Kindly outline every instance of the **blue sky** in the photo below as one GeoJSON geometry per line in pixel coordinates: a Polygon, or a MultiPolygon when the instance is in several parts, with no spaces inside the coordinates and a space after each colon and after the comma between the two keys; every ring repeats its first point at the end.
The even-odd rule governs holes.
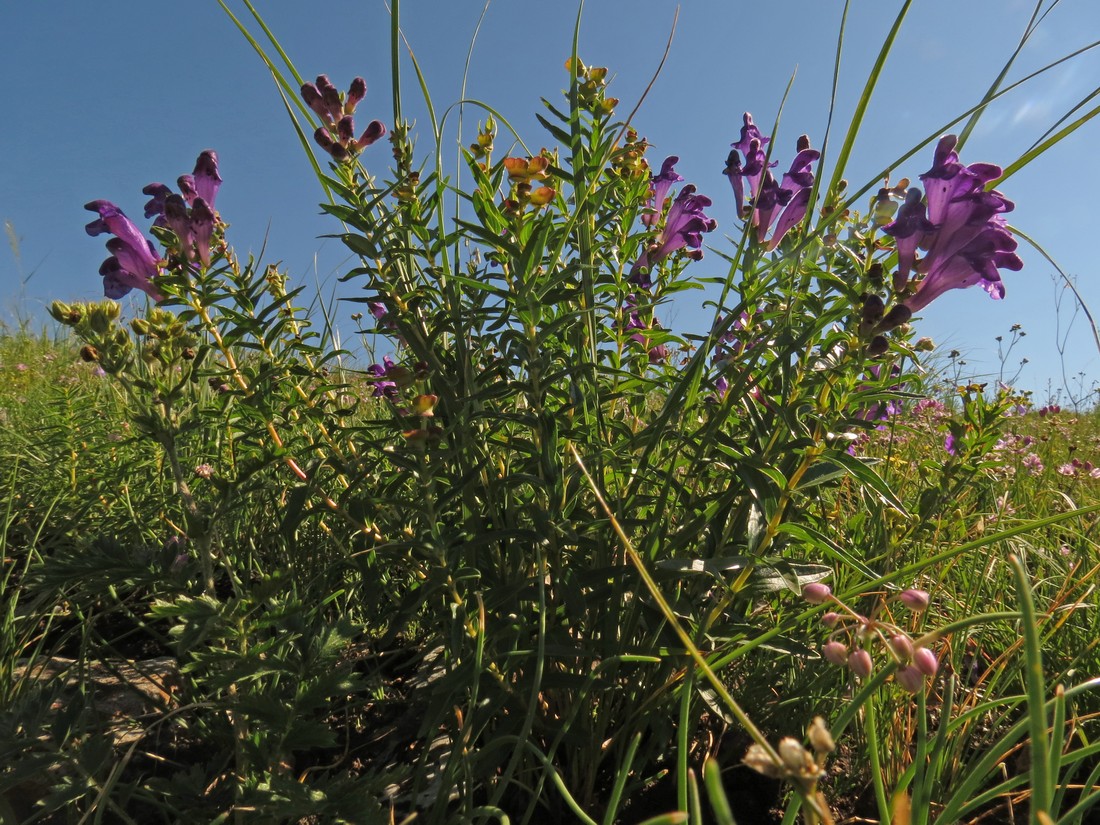
{"type": "MultiPolygon", "coordinates": [[[[103,239],[86,236],[84,202],[104,197],[140,220],[144,184],[190,171],[199,150],[216,148],[225,180],[217,203],[237,252],[265,250],[265,260],[281,262],[294,281],[319,282],[328,293],[349,261],[339,242],[320,237],[339,228],[318,210],[320,192],[266,69],[214,0],[186,3],[44,1],[0,4],[0,67],[9,84],[9,113],[0,123],[0,219],[14,226],[19,253],[0,249],[1,316],[8,324],[17,313],[38,318],[49,300],[99,298],[103,239]]],[[[651,160],[679,154],[678,171],[714,199],[719,228],[708,240],[717,247],[736,232],[728,184],[720,172],[744,110],[769,129],[792,73],[796,75],[781,121],[775,157],[789,160],[798,134],[808,133],[818,146],[826,125],[841,2],[794,0],[748,3],[723,0],[684,0],[669,60],[634,123],[653,145],[651,160]]],[[[1033,7],[1022,0],[917,0],[898,39],[847,173],[853,185],[863,186],[901,155],[976,103],[1019,39],[1033,7]]],[[[1010,376],[1022,356],[1030,360],[1018,382],[1044,396],[1082,371],[1086,387],[1100,377],[1100,358],[1083,318],[1076,319],[1062,359],[1056,343],[1073,313],[1071,299],[1057,313],[1053,268],[1024,244],[1025,270],[1006,274],[1007,298],[995,303],[978,289],[950,292],[929,306],[917,329],[947,349],[962,350],[974,373],[998,372],[995,337],[1019,322],[1028,334],[1007,365],[1010,376]]],[[[541,97],[555,99],[563,88],[575,6],[525,0],[495,0],[478,35],[466,94],[499,108],[534,148],[547,143],[534,118],[541,97]]],[[[1087,302],[1100,313],[1100,287],[1095,270],[1098,119],[1000,187],[1018,205],[1010,221],[1039,242],[1077,282],[1087,302]]],[[[327,72],[340,87],[362,74],[370,87],[359,118],[391,120],[387,10],[382,0],[333,0],[325,4],[260,2],[260,11],[304,76],[327,72]]],[[[580,51],[585,63],[611,67],[613,93],[628,111],[658,65],[677,6],[665,0],[587,0],[580,51]]],[[[1056,69],[995,103],[963,151],[962,161],[1009,164],[1099,83],[1100,49],[1056,69]]],[[[483,4],[477,0],[403,0],[404,32],[424,71],[438,112],[460,97],[463,63],[483,4]]],[[[897,0],[854,0],[843,56],[837,122],[845,124],[880,44],[901,5],[897,0]]],[[[1043,23],[1009,78],[1014,80],[1100,37],[1100,5],[1093,0],[1063,0],[1043,23]]],[[[430,135],[412,72],[405,66],[405,114],[421,126],[419,150],[429,151],[430,135]]],[[[705,316],[686,300],[665,321],[679,331],[696,330],[705,316]]],[[[914,179],[930,165],[931,146],[894,171],[914,179]]],[[[701,275],[723,274],[716,255],[695,265],[701,275]]],[[[388,161],[386,145],[368,148],[367,163],[388,161]]],[[[481,113],[467,107],[467,143],[481,113]]],[[[453,128],[444,137],[446,147],[457,145],[453,128]]],[[[357,307],[346,304],[337,315],[346,319],[357,307]]]]}

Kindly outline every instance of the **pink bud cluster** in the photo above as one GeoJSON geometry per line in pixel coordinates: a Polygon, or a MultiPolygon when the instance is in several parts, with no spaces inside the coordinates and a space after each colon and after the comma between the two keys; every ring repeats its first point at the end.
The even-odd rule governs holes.
{"type": "MultiPolygon", "coordinates": [[[[859,679],[867,679],[874,670],[873,650],[877,648],[885,652],[898,665],[893,678],[907,692],[915,694],[923,689],[926,680],[936,675],[939,665],[937,654],[891,622],[876,618],[870,618],[849,609],[834,596],[830,587],[818,581],[802,587],[802,596],[808,603],[816,605],[833,602],[844,612],[830,611],[823,614],[820,621],[832,631],[820,650],[822,657],[831,664],[847,668],[859,679]]],[[[924,590],[906,589],[897,596],[897,601],[912,613],[921,613],[931,604],[929,594],[924,590]]]]}

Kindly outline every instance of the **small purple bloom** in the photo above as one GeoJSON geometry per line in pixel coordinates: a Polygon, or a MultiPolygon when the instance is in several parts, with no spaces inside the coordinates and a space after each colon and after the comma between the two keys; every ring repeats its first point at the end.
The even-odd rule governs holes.
{"type": "Polygon", "coordinates": [[[214,210],[216,197],[222,182],[219,172],[217,153],[210,148],[200,153],[197,159],[193,174],[194,187],[198,197],[204,200],[209,210],[214,210]]]}
{"type": "Polygon", "coordinates": [[[188,262],[192,262],[194,258],[194,239],[191,226],[191,221],[186,202],[183,196],[173,193],[165,199],[164,219],[166,224],[175,234],[179,242],[180,252],[188,262]]]}
{"type": "Polygon", "coordinates": [[[736,149],[731,149],[723,172],[727,177],[733,189],[737,216],[741,218],[744,208],[744,186],[743,181],[744,171],[740,156],[736,149]]]}
{"type": "Polygon", "coordinates": [[[921,191],[915,187],[908,190],[904,204],[899,208],[896,220],[882,228],[884,232],[895,238],[898,258],[898,270],[894,279],[894,290],[898,291],[903,290],[914,263],[917,249],[927,235],[935,230],[935,225],[928,218],[921,191]]]}
{"type": "Polygon", "coordinates": [[[873,669],[873,660],[869,653],[864,649],[860,648],[850,653],[847,664],[852,673],[859,678],[867,678],[871,673],[873,669]]]}
{"type": "Polygon", "coordinates": [[[657,364],[664,363],[668,359],[670,352],[668,348],[663,344],[659,344],[647,350],[648,359],[651,364],[657,364]]]}
{"type": "Polygon", "coordinates": [[[353,112],[359,103],[364,99],[367,89],[365,79],[361,77],[355,77],[351,83],[347,95],[345,103],[344,111],[348,113],[353,112]]]}
{"type": "Polygon", "coordinates": [[[663,228],[654,243],[643,251],[632,267],[629,278],[630,282],[647,289],[653,284],[650,275],[652,269],[674,252],[686,248],[699,254],[692,257],[701,257],[702,234],[713,230],[718,223],[706,215],[703,210],[713,204],[708,197],[695,194],[696,188],[693,184],[682,188],[670,208],[663,228]]]}
{"type": "Polygon", "coordinates": [[[145,194],[151,196],[151,200],[146,203],[144,210],[144,218],[149,218],[158,217],[158,221],[153,225],[164,225],[159,219],[163,217],[165,206],[165,199],[171,194],[171,190],[167,185],[157,182],[148,184],[142,191],[145,194]]]}
{"type": "Polygon", "coordinates": [[[205,267],[209,267],[211,262],[211,244],[215,223],[215,215],[203,197],[197,197],[192,205],[190,217],[190,228],[199,257],[205,267]]]}
{"type": "Polygon", "coordinates": [[[674,166],[680,159],[676,156],[669,156],[664,160],[660,173],[650,178],[651,197],[642,216],[642,222],[648,227],[652,227],[658,224],[664,208],[664,204],[671,186],[675,183],[683,181],[683,177],[674,171],[674,166]]]}
{"type": "Polygon", "coordinates": [[[362,149],[374,143],[386,134],[386,127],[380,120],[372,120],[358,139],[355,144],[358,149],[362,149]]]}
{"type": "Polygon", "coordinates": [[[86,231],[93,237],[107,232],[116,236],[108,241],[107,248],[111,255],[100,267],[100,273],[104,278],[104,291],[107,298],[119,299],[135,288],[142,290],[157,302],[163,297],[153,284],[153,279],[160,274],[159,261],[152,245],[116,205],[106,200],[95,200],[85,205],[85,209],[99,213],[99,218],[86,225],[86,231]]]}
{"type": "Polygon", "coordinates": [[[376,379],[372,382],[374,386],[373,397],[385,397],[393,400],[399,395],[396,381],[386,379],[396,368],[396,364],[390,356],[384,356],[382,364],[374,363],[365,371],[376,379]]]}
{"type": "Polygon", "coordinates": [[[743,115],[743,124],[741,128],[739,140],[730,145],[735,149],[747,155],[751,144],[753,140],[758,141],[760,149],[764,147],[770,142],[770,138],[763,135],[754,122],[751,113],[745,112],[743,115]]]}
{"type": "Polygon", "coordinates": [[[949,433],[946,437],[944,445],[945,452],[954,457],[958,457],[958,445],[954,434],[949,433]]]}
{"type": "Polygon", "coordinates": [[[935,676],[939,666],[938,658],[935,652],[928,648],[920,647],[914,651],[913,658],[913,664],[920,672],[926,676],[935,676]]]}

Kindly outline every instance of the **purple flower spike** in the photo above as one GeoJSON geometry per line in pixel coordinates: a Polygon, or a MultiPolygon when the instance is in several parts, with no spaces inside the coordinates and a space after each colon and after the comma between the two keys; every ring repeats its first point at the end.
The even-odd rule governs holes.
{"type": "Polygon", "coordinates": [[[209,210],[213,210],[217,194],[223,181],[219,174],[217,153],[213,150],[209,149],[203,151],[198,157],[194,169],[193,175],[194,187],[198,196],[204,200],[209,210]]]}
{"type": "Polygon", "coordinates": [[[356,140],[353,114],[366,93],[366,81],[359,76],[353,80],[347,94],[343,97],[326,75],[319,75],[314,83],[303,84],[301,91],[303,99],[320,118],[323,124],[314,133],[315,142],[338,162],[344,162],[354,158],[359,151],[377,141],[386,134],[386,126],[379,121],[372,121],[356,140]]]}

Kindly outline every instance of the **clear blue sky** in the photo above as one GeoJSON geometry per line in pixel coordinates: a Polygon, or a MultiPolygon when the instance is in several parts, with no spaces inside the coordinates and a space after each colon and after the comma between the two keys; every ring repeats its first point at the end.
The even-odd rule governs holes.
{"type": "MultiPolygon", "coordinates": [[[[187,3],[42,1],[0,3],[0,70],[8,82],[8,113],[0,122],[0,220],[10,221],[19,237],[19,257],[0,249],[1,317],[9,323],[16,312],[36,314],[52,299],[99,298],[103,239],[85,235],[85,201],[111,199],[142,225],[143,185],[189,172],[200,149],[218,150],[224,182],[217,203],[238,252],[258,251],[267,238],[266,260],[282,262],[294,281],[319,281],[330,291],[348,260],[339,242],[319,237],[339,226],[319,213],[320,192],[266,69],[214,0],[187,3]]],[[[635,123],[655,146],[651,160],[680,155],[678,171],[715,200],[719,231],[708,237],[713,246],[735,232],[729,187],[720,170],[746,109],[768,130],[792,73],[798,71],[782,120],[776,156],[789,160],[798,134],[808,133],[819,146],[826,120],[841,2],[684,0],[669,61],[635,123]]],[[[1015,45],[1033,9],[1025,0],[916,0],[873,102],[848,175],[858,186],[977,101],[1015,45]]],[[[500,108],[534,147],[547,143],[534,119],[541,97],[556,99],[564,84],[575,6],[525,0],[496,0],[489,10],[474,52],[467,94],[500,108]]],[[[1045,398],[1048,381],[1061,385],[1052,267],[1025,245],[1023,272],[1004,274],[1008,297],[996,303],[978,289],[950,292],[929,307],[917,329],[947,349],[961,349],[975,372],[997,371],[994,338],[1020,322],[1029,335],[1011,358],[1009,374],[1022,356],[1031,359],[1019,382],[1045,398]]],[[[1004,184],[1003,192],[1018,203],[1010,221],[1040,242],[1078,283],[1087,301],[1100,313],[1095,246],[1100,227],[1095,202],[1100,186],[1099,119],[1004,184]]],[[[387,12],[382,0],[333,0],[325,4],[260,2],[261,11],[304,76],[328,73],[342,89],[355,74],[367,77],[368,94],[359,118],[391,120],[387,12]]],[[[581,43],[582,60],[612,68],[614,93],[627,111],[659,63],[676,5],[664,0],[587,0],[581,43]]],[[[961,159],[1009,164],[1059,117],[1099,85],[1100,55],[1097,49],[998,101],[966,146],[961,159]]],[[[403,24],[440,111],[458,98],[463,64],[482,4],[477,0],[403,0],[403,24]]],[[[899,0],[855,0],[843,60],[838,118],[845,123],[881,42],[900,6],[899,0]]],[[[1100,37],[1100,2],[1063,0],[1043,24],[1011,75],[1012,80],[1100,37]]],[[[1100,358],[1081,317],[1069,337],[1065,371],[1100,380],[1100,358]]],[[[679,331],[693,331],[705,317],[684,300],[666,320],[679,331]]],[[[406,115],[427,126],[411,70],[406,70],[406,115]]],[[[894,172],[914,178],[930,165],[931,147],[894,172]]],[[[701,275],[722,274],[717,255],[695,265],[701,275]]],[[[388,161],[387,145],[367,149],[366,163],[388,161]]],[[[467,143],[480,113],[466,110],[467,143]]],[[[1063,330],[1073,308],[1067,299],[1060,314],[1063,330]]],[[[345,305],[338,316],[346,319],[357,307],[345,305]]]]}

